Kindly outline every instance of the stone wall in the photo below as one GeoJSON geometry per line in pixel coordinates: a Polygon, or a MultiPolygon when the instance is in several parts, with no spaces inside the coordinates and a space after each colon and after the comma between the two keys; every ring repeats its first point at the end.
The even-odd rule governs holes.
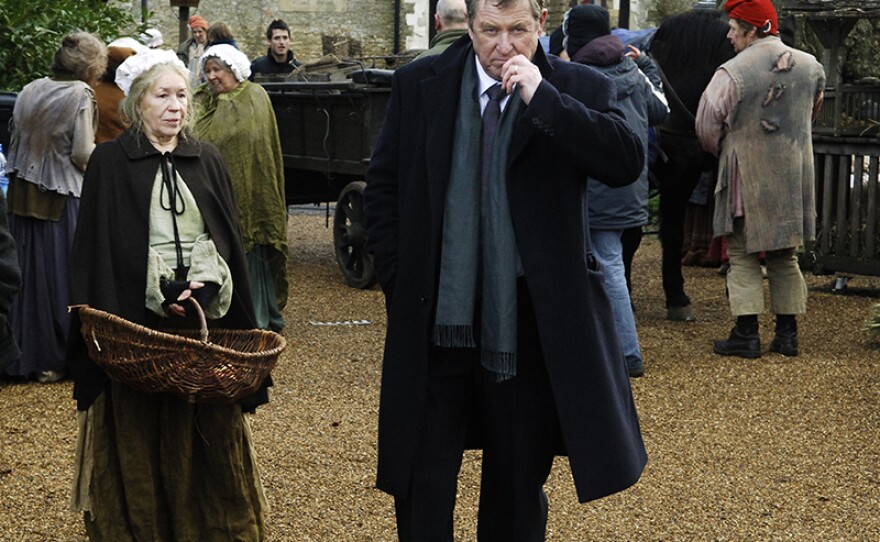
{"type": "MultiPolygon", "coordinates": [[[[342,57],[385,57],[394,54],[395,5],[400,5],[400,32],[398,50],[426,48],[432,23],[429,19],[429,0],[200,0],[198,8],[189,8],[189,15],[200,14],[210,23],[222,20],[231,27],[242,50],[252,59],[266,53],[265,29],[274,18],[284,19],[292,28],[292,48],[300,61],[309,62],[329,53],[342,57]]],[[[144,2],[152,16],[148,22],[163,33],[166,47],[174,48],[178,46],[180,8],[171,7],[171,0],[116,0],[120,5],[128,4],[139,18],[144,2]]],[[[544,0],[549,13],[546,28],[548,33],[561,24],[563,15],[571,4],[571,0],[544,0]]],[[[616,24],[618,0],[607,0],[606,4],[612,14],[612,22],[616,24]]],[[[638,21],[639,0],[631,0],[633,16],[638,21]]]]}
{"type": "MultiPolygon", "coordinates": [[[[252,58],[266,53],[265,30],[272,19],[283,18],[292,28],[292,47],[298,59],[305,62],[318,59],[325,54],[334,53],[340,56],[384,56],[394,53],[394,30],[395,0],[201,0],[198,8],[189,8],[189,15],[199,14],[210,23],[222,20],[231,27],[241,50],[252,58]]],[[[178,46],[180,8],[170,6],[170,0],[147,0],[148,8],[153,15],[149,23],[163,32],[166,47],[174,48],[178,46]]],[[[413,29],[407,23],[407,14],[414,12],[413,0],[400,0],[401,11],[400,50],[405,49],[413,29]]],[[[142,0],[130,0],[133,13],[140,14],[142,0]]]]}

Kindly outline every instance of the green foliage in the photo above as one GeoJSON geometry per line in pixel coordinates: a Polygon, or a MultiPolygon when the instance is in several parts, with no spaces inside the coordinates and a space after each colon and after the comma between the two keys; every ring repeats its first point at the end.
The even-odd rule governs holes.
{"type": "Polygon", "coordinates": [[[138,35],[144,28],[136,22],[130,11],[102,0],[0,0],[0,75],[0,89],[17,91],[30,81],[50,74],[51,63],[62,37],[68,33],[78,31],[92,32],[106,42],[124,35],[138,35]]]}
{"type": "Polygon", "coordinates": [[[844,82],[857,82],[862,81],[866,78],[880,78],[880,66],[877,62],[878,54],[880,54],[880,21],[873,19],[861,19],[844,42],[845,46],[842,71],[844,82]]]}
{"type": "Polygon", "coordinates": [[[649,4],[648,15],[648,19],[652,25],[657,26],[667,17],[690,9],[697,0],[652,0],[649,4]]]}

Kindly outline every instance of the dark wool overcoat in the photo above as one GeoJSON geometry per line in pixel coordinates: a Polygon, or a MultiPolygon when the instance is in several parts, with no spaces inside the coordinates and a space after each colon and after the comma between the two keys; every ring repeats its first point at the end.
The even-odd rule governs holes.
{"type": "MultiPolygon", "coordinates": [[[[592,69],[546,56],[539,47],[532,61],[541,69],[544,80],[514,126],[507,168],[509,203],[519,252],[535,311],[540,337],[566,448],[580,501],[592,500],[623,489],[637,482],[647,460],[625,366],[614,332],[612,312],[584,230],[583,194],[588,176],[618,187],[636,180],[643,167],[642,142],[628,129],[616,104],[613,83],[592,69]]],[[[455,122],[465,58],[475,52],[465,36],[441,55],[420,60],[396,70],[385,121],[369,166],[364,203],[369,245],[386,299],[388,319],[382,376],[379,422],[378,488],[397,496],[406,496],[425,411],[431,333],[434,320],[445,200],[452,159],[455,122]]]]}
{"type": "MultiPolygon", "coordinates": [[[[145,306],[147,262],[149,242],[149,216],[152,190],[162,156],[144,136],[127,131],[117,139],[98,145],[91,156],[85,176],[78,220],[71,253],[71,305],[86,304],[143,325],[159,320],[145,306]]],[[[233,299],[226,316],[211,323],[214,327],[236,329],[255,329],[253,306],[237,208],[225,164],[216,147],[190,138],[182,139],[172,154],[175,166],[196,200],[207,229],[221,256],[229,265],[233,282],[233,299]]],[[[85,411],[105,388],[108,381],[100,368],[89,359],[80,331],[78,314],[73,310],[67,353],[78,409],[85,411]]],[[[242,402],[247,410],[267,401],[266,381],[262,389],[242,402]]]]}

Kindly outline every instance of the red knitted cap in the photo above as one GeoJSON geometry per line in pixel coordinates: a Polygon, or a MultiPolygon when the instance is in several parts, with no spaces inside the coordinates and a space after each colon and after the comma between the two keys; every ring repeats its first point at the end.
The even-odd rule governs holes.
{"type": "Polygon", "coordinates": [[[778,20],[777,13],[770,0],[727,0],[725,8],[730,18],[741,20],[753,25],[766,34],[778,35],[778,20]]]}

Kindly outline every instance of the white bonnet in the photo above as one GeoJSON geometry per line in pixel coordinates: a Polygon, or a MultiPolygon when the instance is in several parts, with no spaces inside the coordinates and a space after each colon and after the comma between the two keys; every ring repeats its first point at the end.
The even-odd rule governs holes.
{"type": "Polygon", "coordinates": [[[124,47],[132,49],[138,53],[148,50],[149,48],[136,39],[129,37],[121,37],[123,38],[118,38],[112,41],[108,44],[108,47],[124,47]]]}
{"type": "Polygon", "coordinates": [[[171,63],[181,68],[188,74],[189,72],[174,52],[170,50],[156,49],[150,49],[128,57],[117,69],[115,79],[117,86],[123,91],[126,96],[128,95],[134,80],[140,75],[157,64],[164,63],[171,63]]]}
{"type": "Polygon", "coordinates": [[[163,45],[164,41],[162,33],[158,29],[150,28],[139,36],[139,39],[143,44],[149,48],[157,48],[163,45]]]}
{"type": "Polygon", "coordinates": [[[238,82],[242,82],[251,76],[250,62],[247,56],[239,50],[233,46],[228,44],[217,44],[206,49],[200,59],[200,71],[204,74],[206,61],[212,57],[218,58],[224,62],[230,67],[238,82]]]}

